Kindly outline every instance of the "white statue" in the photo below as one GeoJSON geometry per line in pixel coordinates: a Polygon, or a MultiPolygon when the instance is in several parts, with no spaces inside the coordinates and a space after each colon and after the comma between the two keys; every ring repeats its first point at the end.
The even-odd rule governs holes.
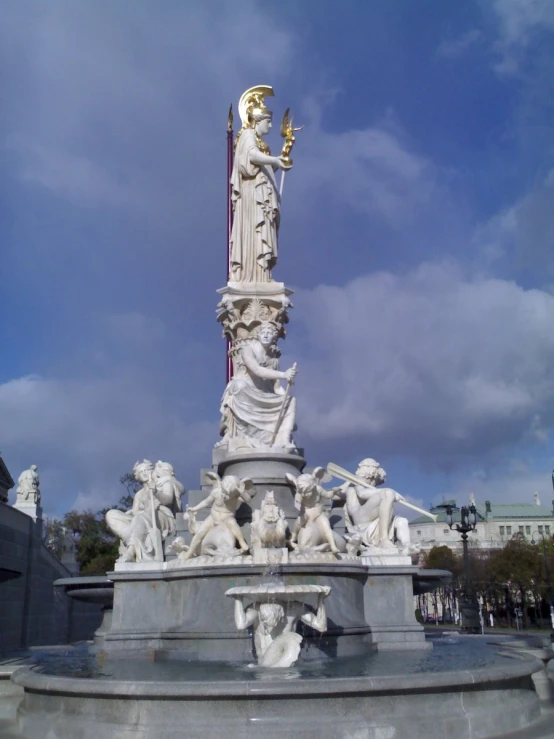
{"type": "Polygon", "coordinates": [[[235,282],[271,282],[271,271],[277,260],[277,245],[280,211],[280,197],[274,172],[279,169],[286,171],[291,168],[290,160],[282,156],[271,156],[269,148],[263,139],[272,127],[272,113],[265,107],[265,95],[273,95],[273,90],[268,86],[259,86],[245,91],[239,103],[239,111],[243,125],[237,137],[231,181],[231,195],[234,213],[230,244],[231,259],[229,280],[235,282]]]}
{"type": "Polygon", "coordinates": [[[228,590],[225,595],[235,598],[235,622],[238,629],[248,629],[254,626],[254,643],[259,666],[274,668],[291,666],[298,658],[303,637],[295,631],[299,621],[322,633],[328,629],[324,601],[330,592],[330,586],[310,585],[286,585],[270,584],[268,585],[235,587],[228,590]],[[316,613],[312,612],[302,601],[309,594],[317,594],[316,613]]]}
{"type": "Polygon", "coordinates": [[[183,484],[177,480],[175,474],[173,466],[168,462],[158,461],[154,468],[154,472],[156,487],[156,496],[162,504],[170,507],[173,513],[182,509],[181,504],[181,497],[185,491],[183,484]]]}
{"type": "Polygon", "coordinates": [[[174,511],[180,510],[180,496],[185,489],[175,478],[172,466],[159,461],[155,467],[148,459],[134,464],[133,475],[143,486],[135,493],[132,509],[126,512],[115,510],[108,511],[106,515],[106,524],[121,540],[119,562],[164,561],[163,542],[167,537],[175,532],[175,524],[174,511]]]}
{"type": "Polygon", "coordinates": [[[251,545],[252,549],[283,548],[287,546],[287,524],[284,512],[276,504],[273,492],[268,491],[261,505],[261,510],[254,510],[252,514],[251,535],[251,545]]]}
{"type": "Polygon", "coordinates": [[[344,539],[332,530],[327,513],[323,504],[325,500],[331,500],[335,494],[333,490],[328,491],[323,488],[320,483],[326,475],[324,468],[317,466],[311,474],[302,474],[295,478],[291,473],[286,473],[286,479],[295,490],[295,504],[300,513],[294,525],[290,542],[294,549],[316,552],[331,552],[335,554],[346,551],[347,547],[344,539]]]}
{"type": "Polygon", "coordinates": [[[368,458],[360,461],[356,475],[369,483],[372,487],[364,487],[349,482],[334,490],[335,496],[340,499],[346,498],[346,526],[349,533],[359,538],[365,547],[375,547],[389,549],[401,549],[405,553],[411,553],[410,536],[408,519],[393,515],[394,503],[406,500],[403,496],[389,488],[377,488],[386,480],[386,472],[374,459],[368,458]]]}
{"type": "Polygon", "coordinates": [[[297,372],[296,365],[284,372],[279,369],[279,352],[276,346],[278,328],[271,322],[264,322],[258,328],[256,338],[237,341],[235,351],[235,373],[225,389],[221,404],[221,432],[224,438],[219,444],[227,444],[230,451],[245,448],[259,448],[278,447],[290,451],[297,449],[291,437],[295,427],[296,401],[281,385],[282,379],[291,385],[297,372]]]}
{"type": "Polygon", "coordinates": [[[37,469],[37,465],[33,465],[28,469],[23,471],[18,478],[17,497],[16,503],[27,503],[40,504],[40,481],[37,469]]]}
{"type": "Polygon", "coordinates": [[[212,491],[208,497],[195,506],[186,508],[185,517],[189,519],[189,529],[193,535],[191,543],[186,551],[180,536],[173,544],[174,551],[180,552],[179,559],[186,560],[199,555],[212,555],[233,556],[248,553],[249,547],[235,518],[235,513],[242,502],[249,503],[255,492],[252,480],[231,475],[221,478],[214,472],[210,471],[205,474],[213,483],[212,491]],[[205,508],[210,508],[210,513],[204,521],[198,525],[194,514],[205,508]]]}

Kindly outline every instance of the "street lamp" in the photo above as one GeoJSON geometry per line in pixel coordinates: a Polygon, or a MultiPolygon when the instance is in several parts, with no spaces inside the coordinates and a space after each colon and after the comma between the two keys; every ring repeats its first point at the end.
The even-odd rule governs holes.
{"type": "Polygon", "coordinates": [[[446,521],[450,529],[454,529],[461,534],[463,550],[465,584],[464,589],[464,597],[459,599],[460,605],[462,628],[471,633],[478,633],[481,628],[481,622],[479,614],[479,604],[471,586],[470,561],[468,547],[468,534],[476,529],[477,521],[477,511],[475,505],[463,506],[459,509],[452,505],[446,504],[446,521]],[[460,523],[454,521],[453,512],[460,510],[460,523]]]}
{"type": "Polygon", "coordinates": [[[551,640],[554,649],[554,604],[552,586],[550,572],[547,555],[546,540],[544,532],[534,531],[532,535],[531,543],[535,546],[536,542],[534,537],[535,533],[541,537],[544,560],[545,573],[547,582],[547,587],[551,624],[551,640]]]}

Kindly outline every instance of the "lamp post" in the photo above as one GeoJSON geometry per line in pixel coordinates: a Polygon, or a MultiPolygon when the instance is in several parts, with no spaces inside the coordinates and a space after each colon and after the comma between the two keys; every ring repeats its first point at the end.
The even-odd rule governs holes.
{"type": "Polygon", "coordinates": [[[551,641],[554,650],[554,603],[551,579],[550,571],[548,563],[546,540],[544,532],[540,532],[537,530],[532,533],[531,543],[534,545],[537,543],[534,538],[535,534],[541,537],[544,561],[545,573],[547,584],[547,588],[551,625],[551,641]]]}
{"type": "Polygon", "coordinates": [[[461,534],[463,550],[464,568],[464,578],[465,582],[463,599],[460,598],[461,625],[463,629],[469,633],[478,633],[481,629],[481,622],[479,614],[479,604],[472,588],[471,581],[470,563],[468,547],[468,534],[476,529],[477,521],[477,513],[475,505],[463,506],[459,509],[449,503],[446,507],[446,520],[450,529],[454,529],[461,534]],[[460,523],[454,521],[453,512],[460,510],[460,523]]]}

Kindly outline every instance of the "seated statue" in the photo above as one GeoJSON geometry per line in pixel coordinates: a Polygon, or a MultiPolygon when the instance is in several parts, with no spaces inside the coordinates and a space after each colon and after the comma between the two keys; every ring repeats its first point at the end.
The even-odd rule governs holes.
{"type": "Polygon", "coordinates": [[[179,559],[187,560],[199,554],[211,555],[233,556],[248,553],[249,547],[235,518],[235,514],[242,502],[249,503],[256,492],[252,480],[229,475],[221,479],[217,473],[210,471],[205,474],[213,483],[212,491],[208,497],[195,506],[186,508],[185,517],[189,519],[189,529],[193,535],[191,543],[187,550],[180,537],[173,544],[172,549],[180,552],[179,559]],[[210,514],[202,523],[198,525],[194,514],[205,508],[210,508],[210,514]]]}
{"type": "Polygon", "coordinates": [[[180,497],[185,488],[175,478],[172,465],[158,461],[156,468],[148,459],[134,464],[133,477],[143,485],[135,494],[132,509],[126,512],[118,510],[109,510],[106,515],[107,526],[121,539],[119,562],[164,561],[163,542],[167,537],[175,532],[175,522],[174,511],[180,510],[180,497]]]}
{"type": "Polygon", "coordinates": [[[357,476],[367,480],[371,487],[366,487],[348,482],[334,490],[335,499],[345,500],[345,514],[346,528],[350,535],[359,538],[361,545],[367,548],[401,549],[404,553],[411,553],[409,525],[407,519],[393,514],[394,503],[405,500],[403,496],[389,488],[377,488],[386,480],[386,472],[374,459],[368,458],[361,461],[356,472],[357,476]]]}
{"type": "Polygon", "coordinates": [[[40,482],[37,470],[37,465],[32,465],[29,469],[23,471],[18,478],[17,497],[17,503],[30,501],[35,504],[40,504],[40,482]]]}
{"type": "Polygon", "coordinates": [[[278,350],[275,344],[277,337],[277,328],[272,322],[264,322],[258,328],[256,337],[237,341],[235,352],[235,373],[225,389],[221,404],[221,432],[223,439],[218,445],[227,445],[230,450],[245,448],[267,448],[272,446],[290,450],[297,449],[291,437],[295,426],[296,400],[286,394],[281,384],[282,379],[292,384],[297,371],[295,366],[285,371],[279,369],[278,350]]]}
{"type": "Polygon", "coordinates": [[[311,474],[305,474],[295,477],[289,473],[286,474],[286,479],[296,491],[295,504],[300,513],[294,524],[290,544],[295,549],[337,553],[347,551],[346,542],[342,537],[332,530],[327,513],[324,509],[323,504],[325,499],[330,500],[334,497],[334,490],[328,491],[323,488],[320,483],[325,476],[325,469],[317,466],[311,474]]]}

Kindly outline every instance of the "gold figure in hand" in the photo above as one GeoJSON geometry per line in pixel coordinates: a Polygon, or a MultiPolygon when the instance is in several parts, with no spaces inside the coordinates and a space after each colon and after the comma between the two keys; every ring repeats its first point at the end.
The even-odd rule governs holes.
{"type": "Polygon", "coordinates": [[[293,127],[293,117],[290,112],[290,108],[287,108],[284,114],[280,130],[281,137],[285,139],[282,150],[281,157],[289,166],[292,166],[292,160],[290,156],[295,140],[294,132],[302,130],[304,126],[297,127],[293,127]]]}

